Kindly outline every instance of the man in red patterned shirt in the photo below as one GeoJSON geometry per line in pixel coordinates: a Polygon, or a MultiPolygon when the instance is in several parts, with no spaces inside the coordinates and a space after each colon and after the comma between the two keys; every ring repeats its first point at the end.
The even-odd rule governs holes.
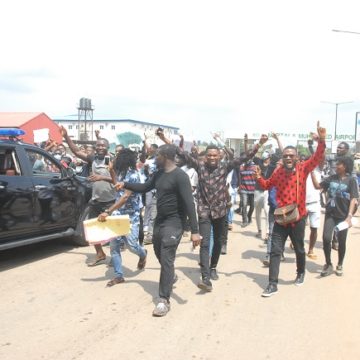
{"type": "Polygon", "coordinates": [[[326,130],[320,126],[318,121],[317,131],[319,135],[314,137],[318,142],[317,151],[307,160],[300,163],[296,148],[292,146],[288,146],[284,148],[282,156],[283,165],[276,169],[270,178],[266,180],[261,177],[261,169],[257,169],[256,177],[259,184],[262,188],[266,190],[274,186],[276,189],[276,198],[277,206],[281,207],[292,204],[297,203],[299,214],[298,220],[293,223],[285,225],[281,225],[275,222],[272,235],[272,244],[270,257],[269,276],[269,284],[261,296],[268,297],[277,292],[277,287],[281,255],[283,251],[286,239],[289,235],[296,254],[297,274],[295,281],[295,285],[302,285],[304,281],[305,269],[305,257],[304,238],[306,218],[306,208],[305,204],[306,188],[306,180],[308,175],[320,162],[324,154],[326,145],[325,144],[326,130]]]}

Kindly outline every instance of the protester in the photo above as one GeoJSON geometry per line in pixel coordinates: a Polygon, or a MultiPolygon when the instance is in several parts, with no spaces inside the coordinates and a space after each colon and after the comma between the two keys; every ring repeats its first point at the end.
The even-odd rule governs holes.
{"type": "Polygon", "coordinates": [[[303,284],[305,275],[305,260],[304,237],[306,213],[305,203],[306,183],[306,179],[308,175],[319,163],[324,155],[326,130],[318,125],[317,129],[318,135],[318,146],[316,152],[307,160],[303,162],[299,162],[296,148],[292,146],[285,147],[282,154],[283,160],[283,166],[276,169],[270,178],[266,180],[262,178],[260,168],[257,168],[257,179],[260,185],[264,190],[276,186],[276,200],[278,208],[293,204],[298,204],[298,219],[290,224],[282,225],[275,221],[272,237],[269,272],[269,284],[262,294],[262,296],[267,297],[271,296],[278,291],[277,287],[280,263],[281,257],[286,239],[289,236],[294,247],[296,255],[297,275],[294,283],[299,286],[303,284]]]}
{"type": "MultiPolygon", "coordinates": [[[[221,251],[223,234],[223,229],[225,225],[227,211],[228,197],[228,191],[226,183],[228,173],[234,168],[239,166],[255,155],[261,145],[267,141],[267,135],[262,135],[259,144],[255,145],[252,151],[245,156],[229,161],[220,163],[220,152],[218,146],[214,145],[210,145],[207,147],[204,160],[194,159],[189,153],[179,151],[179,156],[183,156],[187,165],[194,168],[198,172],[199,181],[197,197],[198,199],[198,212],[200,233],[202,237],[200,249],[200,263],[202,279],[198,285],[199,288],[208,292],[212,291],[212,284],[210,279],[215,280],[219,279],[216,268],[219,260],[221,251]],[[211,229],[213,227],[214,237],[214,248],[209,262],[209,248],[211,229]]],[[[225,146],[225,150],[231,155],[225,146]]]]}
{"type": "Polygon", "coordinates": [[[331,259],[331,243],[334,231],[339,244],[338,251],[338,263],[336,267],[336,275],[343,276],[343,265],[346,249],[346,243],[348,228],[352,226],[352,218],[356,211],[359,195],[358,185],[356,179],[351,175],[353,170],[353,163],[350,157],[345,156],[337,159],[336,166],[336,174],[324,179],[319,185],[313,177],[314,184],[316,188],[325,190],[328,196],[323,231],[323,247],[326,263],[321,273],[322,278],[333,273],[333,267],[331,259]],[[343,222],[347,222],[347,228],[336,232],[336,226],[343,222]]]}
{"type": "MultiPolygon", "coordinates": [[[[92,184],[92,196],[89,202],[89,219],[96,218],[113,204],[115,199],[115,192],[109,170],[110,158],[108,154],[109,144],[106,139],[99,138],[96,142],[96,155],[88,155],[87,153],[80,151],[70,138],[65,128],[61,125],[60,131],[73,154],[87,163],[92,167],[91,174],[87,179],[94,184],[92,184]]],[[[106,255],[101,245],[95,245],[96,257],[94,261],[88,264],[90,266],[95,266],[106,260],[106,255]]]]}
{"type": "Polygon", "coordinates": [[[153,245],[155,254],[161,266],[160,276],[159,293],[160,298],[152,314],[159,317],[165,316],[170,309],[170,297],[175,277],[174,268],[174,263],[177,249],[183,233],[183,226],[187,215],[189,218],[191,230],[191,238],[194,247],[200,244],[200,237],[190,182],[188,177],[181,169],[176,166],[175,158],[176,154],[176,146],[167,144],[159,147],[156,157],[156,164],[159,170],[144,184],[123,182],[118,183],[117,188],[122,190],[122,188],[137,192],[148,192],[156,188],[157,196],[157,214],[154,225],[153,240],[153,245]]]}
{"type": "MultiPolygon", "coordinates": [[[[144,269],[146,264],[147,252],[144,248],[139,245],[140,208],[141,200],[140,194],[132,192],[128,190],[120,190],[117,194],[115,203],[98,216],[98,221],[106,221],[107,215],[129,215],[131,227],[130,233],[126,236],[122,236],[111,241],[110,246],[111,256],[115,274],[115,277],[107,283],[108,287],[124,282],[121,251],[120,250],[122,241],[129,246],[130,250],[140,257],[137,266],[138,270],[144,269]]],[[[113,165],[114,169],[110,168],[114,185],[118,182],[126,182],[130,184],[135,183],[140,183],[140,176],[136,168],[136,153],[128,149],[123,149],[118,153],[113,165]]]]}

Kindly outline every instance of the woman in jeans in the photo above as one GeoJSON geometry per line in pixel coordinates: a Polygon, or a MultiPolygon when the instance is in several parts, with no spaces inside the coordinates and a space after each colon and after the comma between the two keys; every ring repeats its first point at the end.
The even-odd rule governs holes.
{"type": "Polygon", "coordinates": [[[336,166],[336,174],[330,176],[318,184],[313,174],[311,175],[316,189],[323,189],[327,194],[327,200],[323,234],[323,247],[326,263],[321,274],[322,277],[333,274],[333,266],[331,260],[331,242],[335,231],[339,243],[338,254],[338,264],[336,268],[336,275],[343,276],[343,262],[346,250],[346,241],[348,229],[336,231],[336,226],[340,223],[344,221],[348,222],[348,227],[351,227],[351,218],[356,211],[356,207],[359,195],[357,180],[351,175],[353,167],[353,160],[349,157],[345,156],[337,159],[336,166]]]}

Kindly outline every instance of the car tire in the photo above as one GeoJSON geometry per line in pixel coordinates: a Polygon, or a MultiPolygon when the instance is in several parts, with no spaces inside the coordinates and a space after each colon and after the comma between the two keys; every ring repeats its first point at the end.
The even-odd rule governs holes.
{"type": "Polygon", "coordinates": [[[79,219],[75,230],[75,234],[71,237],[71,242],[76,245],[81,246],[87,246],[89,245],[85,238],[83,225],[83,221],[88,219],[89,217],[89,213],[90,207],[86,206],[79,219]]]}

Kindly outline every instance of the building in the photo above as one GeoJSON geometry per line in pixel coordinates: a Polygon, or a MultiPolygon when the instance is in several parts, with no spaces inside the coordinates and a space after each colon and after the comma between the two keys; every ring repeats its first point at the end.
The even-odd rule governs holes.
{"type": "Polygon", "coordinates": [[[162,124],[139,121],[130,119],[97,119],[89,120],[85,123],[76,119],[65,119],[57,118],[53,120],[59,125],[64,126],[72,140],[79,143],[86,142],[90,142],[96,140],[95,131],[99,130],[100,137],[105,138],[109,141],[112,150],[116,144],[121,144],[127,147],[132,146],[136,147],[141,145],[145,133],[146,133],[151,143],[161,143],[155,134],[155,132],[160,126],[164,131],[165,135],[169,138],[173,138],[177,135],[179,128],[162,124]],[[84,138],[84,132],[88,141],[78,141],[83,138],[84,138]]]}
{"type": "Polygon", "coordinates": [[[0,127],[13,127],[20,128],[25,131],[25,135],[21,137],[23,141],[29,143],[33,144],[36,140],[45,141],[50,138],[59,143],[63,142],[62,141],[62,137],[59,131],[58,125],[44,113],[36,112],[0,112],[0,127]]]}

